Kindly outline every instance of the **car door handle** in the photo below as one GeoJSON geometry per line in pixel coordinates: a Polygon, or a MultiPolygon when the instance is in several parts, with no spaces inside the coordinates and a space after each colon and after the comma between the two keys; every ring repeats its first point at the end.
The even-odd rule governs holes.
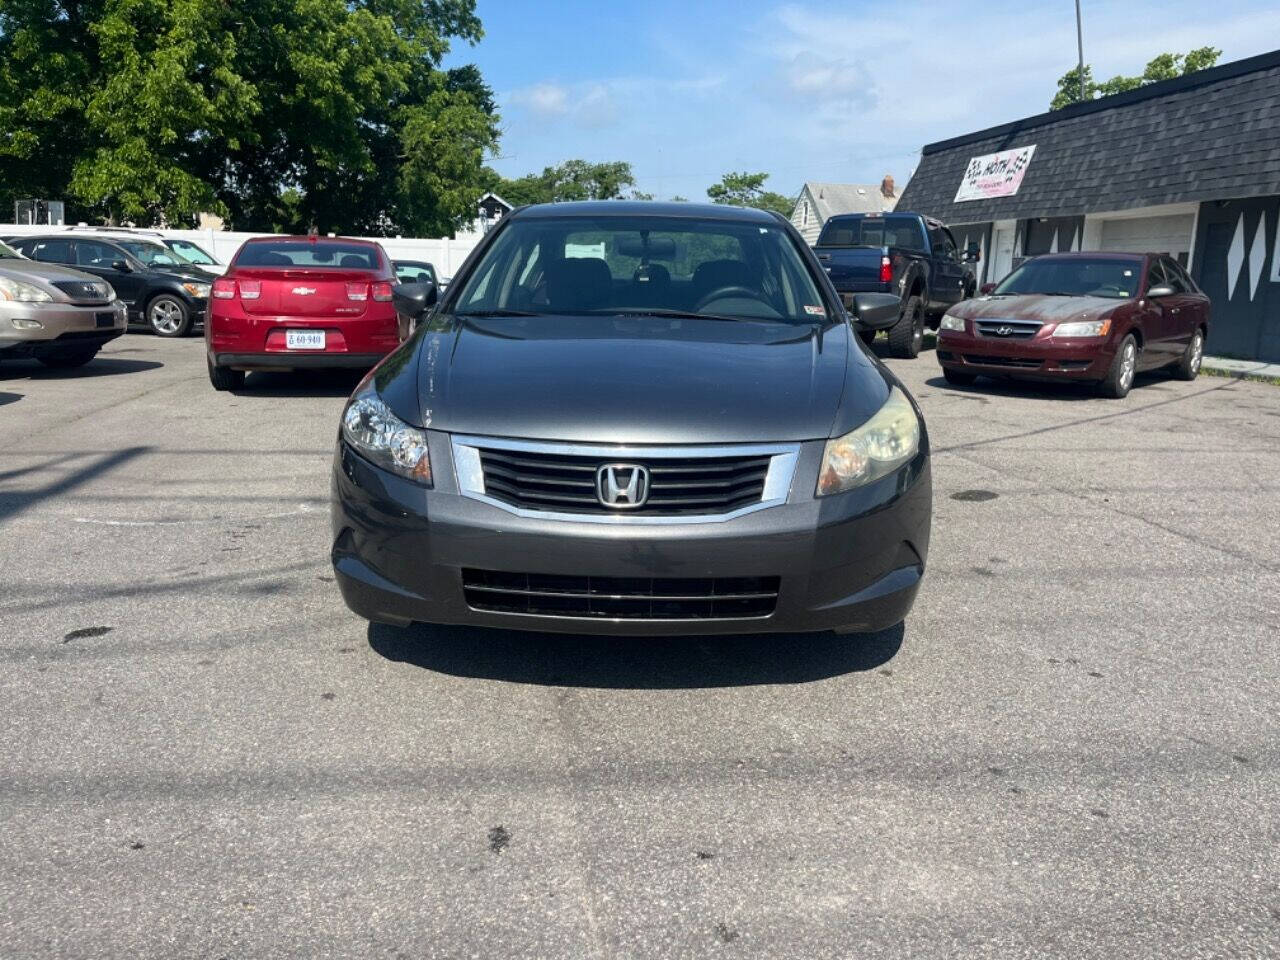
{"type": "Polygon", "coordinates": [[[830,260],[831,256],[830,254],[819,254],[818,257],[819,260],[830,260]]]}

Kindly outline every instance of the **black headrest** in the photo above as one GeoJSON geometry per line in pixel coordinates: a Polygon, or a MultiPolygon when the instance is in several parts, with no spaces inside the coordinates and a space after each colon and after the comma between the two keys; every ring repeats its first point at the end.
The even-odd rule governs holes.
{"type": "Polygon", "coordinates": [[[567,258],[549,262],[546,272],[546,290],[549,304],[553,310],[571,310],[594,309],[608,306],[612,290],[612,276],[606,263],[599,258],[567,258]]]}
{"type": "Polygon", "coordinates": [[[240,261],[245,265],[250,266],[292,266],[294,262],[285,255],[271,251],[257,251],[251,246],[240,261]]]}
{"type": "Polygon", "coordinates": [[[339,267],[346,268],[367,269],[369,265],[368,259],[362,256],[353,254],[346,254],[340,259],[339,267]]]}

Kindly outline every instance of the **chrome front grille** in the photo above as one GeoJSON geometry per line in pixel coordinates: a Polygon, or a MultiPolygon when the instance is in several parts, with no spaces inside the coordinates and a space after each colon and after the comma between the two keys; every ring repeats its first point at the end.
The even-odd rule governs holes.
{"type": "Polygon", "coordinates": [[[109,286],[104,282],[76,281],[55,281],[52,285],[65,294],[73,301],[87,303],[108,303],[107,291],[109,286]]]}
{"type": "Polygon", "coordinates": [[[1044,324],[1036,321],[1020,320],[981,319],[974,321],[978,333],[983,336],[1004,339],[1032,339],[1044,324]]]}
{"type": "Polygon", "coordinates": [[[575,576],[490,571],[464,568],[462,574],[465,599],[471,608],[484,611],[579,618],[661,620],[740,619],[767,617],[775,611],[780,585],[779,576],[716,578],[670,578],[575,576]]]}
{"type": "Polygon", "coordinates": [[[697,447],[629,447],[502,440],[493,438],[454,437],[453,450],[460,492],[519,514],[554,515],[605,522],[688,522],[693,519],[724,519],[785,502],[798,454],[798,445],[736,445],[697,447]],[[646,477],[644,502],[608,504],[602,496],[601,470],[611,466],[639,467],[646,477]]]}

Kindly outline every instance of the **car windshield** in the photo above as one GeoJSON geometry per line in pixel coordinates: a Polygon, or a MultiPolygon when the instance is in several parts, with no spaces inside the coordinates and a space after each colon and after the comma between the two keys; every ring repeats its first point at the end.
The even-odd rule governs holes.
{"type": "Polygon", "coordinates": [[[800,323],[822,322],[827,315],[825,304],[795,242],[781,225],[705,218],[602,214],[590,217],[532,217],[511,219],[466,279],[453,303],[457,315],[525,314],[530,315],[644,315],[800,323]]]}
{"type": "Polygon", "coordinates": [[[377,270],[381,265],[377,248],[361,244],[300,240],[292,241],[284,240],[245,243],[233,262],[236,267],[265,267],[269,266],[338,269],[377,270]]]}
{"type": "Polygon", "coordinates": [[[911,250],[924,251],[924,243],[919,220],[914,217],[900,216],[869,216],[848,218],[834,217],[827,222],[819,237],[817,246],[828,247],[879,247],[890,246],[911,250]]]}
{"type": "Polygon", "coordinates": [[[409,283],[429,281],[433,283],[437,281],[433,265],[425,262],[397,261],[395,265],[397,280],[403,283],[409,283]]]}
{"type": "Polygon", "coordinates": [[[112,241],[127,251],[143,263],[149,266],[169,266],[178,265],[188,262],[179,254],[160,244],[145,241],[116,239],[112,241]]]}
{"type": "Polygon", "coordinates": [[[1139,261],[1115,258],[1089,257],[1072,257],[1060,259],[1034,259],[1026,261],[1000,283],[992,293],[999,295],[1018,295],[1033,294],[1067,296],[1090,296],[1121,299],[1131,298],[1137,295],[1141,265],[1139,261]]]}
{"type": "Polygon", "coordinates": [[[175,250],[184,259],[188,262],[200,265],[216,265],[216,261],[200,247],[187,241],[173,241],[171,249],[175,250]]]}
{"type": "Polygon", "coordinates": [[[0,241],[0,259],[22,259],[21,255],[15,250],[2,241],[0,241]]]}

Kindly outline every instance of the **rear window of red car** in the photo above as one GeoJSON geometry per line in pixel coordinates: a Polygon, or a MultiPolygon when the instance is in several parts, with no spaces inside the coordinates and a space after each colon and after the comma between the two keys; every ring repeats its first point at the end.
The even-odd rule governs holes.
{"type": "Polygon", "coordinates": [[[300,241],[269,241],[245,243],[235,260],[235,266],[256,267],[267,267],[271,266],[334,269],[377,270],[383,269],[378,248],[361,244],[300,241]]]}

